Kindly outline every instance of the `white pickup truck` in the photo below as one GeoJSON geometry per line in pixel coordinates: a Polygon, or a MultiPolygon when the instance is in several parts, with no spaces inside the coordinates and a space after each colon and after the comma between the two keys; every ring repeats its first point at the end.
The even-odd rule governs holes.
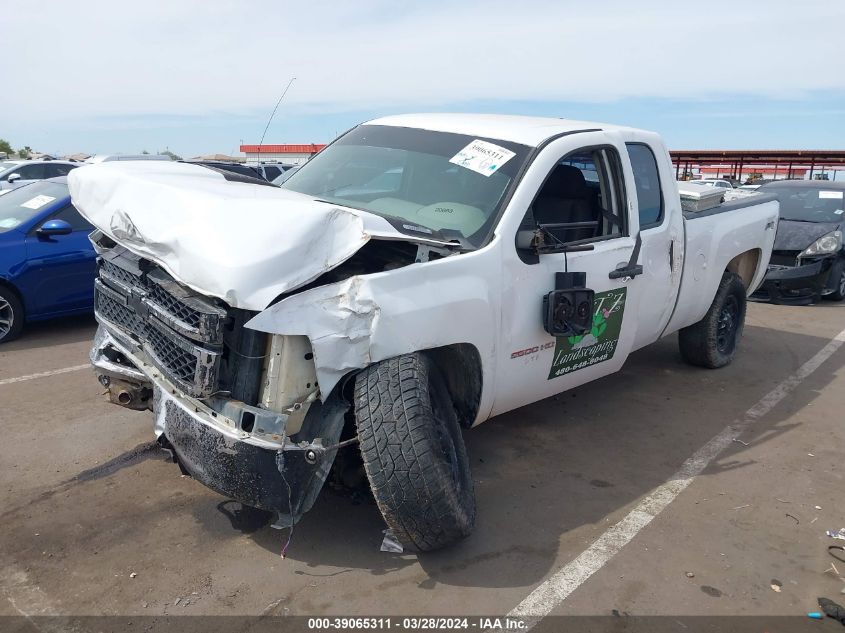
{"type": "Polygon", "coordinates": [[[683,212],[668,152],[657,134],[597,123],[510,116],[432,114],[386,117],[354,127],[309,161],[280,188],[245,177],[181,163],[107,163],[75,169],[68,178],[75,206],[98,229],[91,236],[100,257],[95,306],[100,327],[90,356],[98,376],[117,405],[153,410],[156,434],[186,472],[213,489],[247,504],[278,512],[282,524],[292,525],[312,506],[339,452],[361,460],[379,509],[397,538],[407,547],[425,552],[469,535],[476,517],[473,483],[460,429],[618,371],[630,353],[676,331],[684,360],[711,369],[731,362],[742,332],[747,297],[763,279],[775,236],[778,203],[758,195],[698,212],[683,212]]]}

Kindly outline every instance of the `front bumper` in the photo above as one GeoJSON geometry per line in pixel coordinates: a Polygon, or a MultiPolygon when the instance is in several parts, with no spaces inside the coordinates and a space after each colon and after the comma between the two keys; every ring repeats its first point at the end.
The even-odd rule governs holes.
{"type": "Polygon", "coordinates": [[[799,305],[806,305],[818,301],[827,283],[833,259],[828,258],[792,267],[774,267],[769,269],[761,286],[751,297],[757,299],[768,300],[776,304],[799,305]]]}
{"type": "Polygon", "coordinates": [[[212,490],[249,506],[278,512],[280,525],[292,525],[312,507],[330,471],[344,422],[345,404],[331,399],[324,403],[315,400],[311,405],[295,441],[284,434],[284,423],[271,435],[251,433],[241,429],[239,421],[225,415],[227,407],[189,397],[168,381],[132,342],[119,331],[101,321],[90,355],[91,361],[101,383],[108,386],[115,380],[139,390],[150,389],[153,395],[151,405],[155,418],[155,433],[164,446],[171,449],[183,470],[212,490]]]}

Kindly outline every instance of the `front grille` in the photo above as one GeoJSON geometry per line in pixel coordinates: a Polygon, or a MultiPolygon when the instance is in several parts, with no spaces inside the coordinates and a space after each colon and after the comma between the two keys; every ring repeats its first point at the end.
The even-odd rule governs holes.
{"type": "Polygon", "coordinates": [[[101,269],[104,274],[130,287],[135,284],[140,284],[140,270],[137,275],[107,260],[103,260],[101,264],[101,269]]]}
{"type": "Polygon", "coordinates": [[[161,306],[164,310],[193,327],[198,329],[202,318],[200,313],[180,301],[157,284],[153,284],[151,290],[150,299],[161,306]]]}
{"type": "Polygon", "coordinates": [[[147,334],[153,354],[160,365],[165,366],[171,375],[182,381],[189,382],[194,380],[197,369],[197,356],[189,350],[184,349],[174,340],[168,336],[156,326],[148,327],[147,334]]]}
{"type": "Polygon", "coordinates": [[[116,297],[100,284],[97,284],[95,293],[97,313],[110,322],[122,328],[122,329],[139,337],[143,335],[145,323],[143,319],[133,312],[116,297]]]}
{"type": "Polygon", "coordinates": [[[226,311],[209,300],[183,287],[151,263],[124,252],[109,252],[99,261],[100,275],[95,284],[95,302],[97,317],[131,336],[169,380],[177,385],[187,393],[196,397],[206,397],[217,390],[222,353],[223,326],[226,319],[226,311]]]}
{"type": "Polygon", "coordinates": [[[791,268],[796,266],[799,252],[797,251],[773,251],[770,260],[770,265],[781,267],[787,267],[791,268]]]}

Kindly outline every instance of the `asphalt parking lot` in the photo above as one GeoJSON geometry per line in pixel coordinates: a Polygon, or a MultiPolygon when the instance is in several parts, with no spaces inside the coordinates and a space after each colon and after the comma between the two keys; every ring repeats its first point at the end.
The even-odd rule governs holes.
{"type": "Polygon", "coordinates": [[[826,303],[806,308],[751,304],[740,353],[734,365],[712,372],[683,365],[674,336],[634,354],[621,373],[489,421],[466,434],[478,496],[478,525],[473,537],[453,548],[421,556],[379,552],[383,526],[376,507],[364,497],[327,489],[296,529],[286,559],[279,558],[285,534],[269,527],[270,516],[221,497],[189,478],[152,446],[152,416],[108,404],[85,361],[95,322],[84,318],[32,326],[20,340],[0,347],[0,470],[0,615],[175,614],[503,614],[535,603],[551,614],[802,615],[817,608],[817,595],[842,600],[843,583],[830,568],[825,530],[843,528],[845,348],[828,345],[845,328],[845,305],[826,303]],[[677,483],[691,457],[733,422],[745,421],[738,441],[729,441],[696,478],[677,483]],[[636,521],[653,501],[659,510],[636,521]],[[655,501],[655,489],[672,491],[655,501]]]}

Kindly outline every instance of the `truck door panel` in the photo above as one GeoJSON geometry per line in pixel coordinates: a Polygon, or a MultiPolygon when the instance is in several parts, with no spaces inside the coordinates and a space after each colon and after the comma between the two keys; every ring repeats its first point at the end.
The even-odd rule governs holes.
{"type": "Polygon", "coordinates": [[[621,154],[625,148],[608,133],[598,132],[562,139],[551,143],[536,159],[531,169],[541,169],[547,175],[521,225],[577,222],[577,227],[559,229],[557,237],[568,244],[587,246],[591,251],[541,253],[533,264],[524,262],[515,246],[503,246],[503,311],[494,415],[552,395],[616,371],[622,366],[634,342],[641,277],[611,279],[610,272],[629,265],[635,249],[637,224],[633,222],[626,198],[621,154]],[[595,292],[591,329],[580,336],[554,337],[544,329],[542,313],[543,296],[555,289],[555,275],[558,271],[586,273],[586,286],[595,292]]]}

